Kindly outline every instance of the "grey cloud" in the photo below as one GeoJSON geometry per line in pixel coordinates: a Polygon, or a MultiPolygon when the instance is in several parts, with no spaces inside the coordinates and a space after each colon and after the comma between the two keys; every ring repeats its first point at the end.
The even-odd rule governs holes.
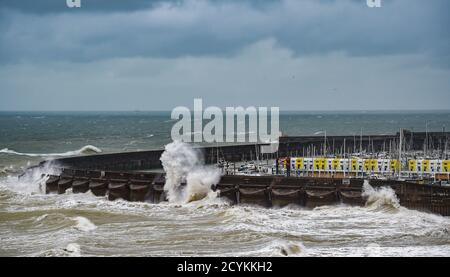
{"type": "MultiPolygon", "coordinates": [[[[150,8],[162,3],[167,2],[174,4],[180,3],[185,0],[80,0],[82,5],[82,9],[71,9],[70,12],[85,13],[99,12],[102,13],[121,11],[133,11],[141,9],[150,8]]],[[[69,11],[66,4],[66,0],[0,0],[0,8],[7,9],[12,9],[20,11],[24,13],[37,14],[43,14],[67,12],[69,11]]],[[[268,4],[277,2],[280,0],[208,0],[212,3],[220,3],[225,1],[229,3],[244,3],[244,2],[254,8],[259,8],[268,4]]]]}
{"type": "Polygon", "coordinates": [[[61,11],[56,13],[36,14],[12,5],[0,6],[2,16],[0,28],[0,61],[7,62],[29,61],[38,62],[53,60],[83,62],[113,58],[140,57],[231,56],[246,45],[272,36],[282,45],[293,50],[295,55],[306,55],[342,51],[349,55],[368,56],[419,53],[429,55],[432,62],[446,66],[450,63],[450,32],[448,28],[450,3],[446,0],[423,1],[419,0],[385,0],[382,9],[369,9],[363,1],[347,0],[341,1],[289,0],[264,2],[260,1],[159,1],[155,2],[133,1],[129,9],[121,8],[120,1],[113,1],[111,8],[100,9],[100,4],[88,12],[61,11]]]}
{"type": "Polygon", "coordinates": [[[427,66],[427,57],[420,55],[403,55],[376,57],[353,57],[340,53],[302,57],[296,56],[292,51],[277,44],[276,39],[267,39],[248,46],[231,57],[132,58],[123,58],[81,63],[58,62],[41,65],[22,64],[0,67],[2,99],[0,110],[169,110],[179,105],[190,106],[195,97],[203,97],[205,105],[230,106],[278,106],[285,110],[412,109],[448,109],[450,80],[450,71],[427,66]]]}
{"type": "MultiPolygon", "coordinates": [[[[279,106],[284,110],[408,109],[447,109],[450,101],[450,53],[449,17],[450,0],[384,0],[382,9],[368,9],[364,0],[336,0],[224,1],[137,1],[127,5],[112,1],[113,7],[103,7],[100,0],[94,8],[46,10],[36,4],[27,7],[0,0],[0,110],[166,110],[178,105],[190,105],[194,97],[202,97],[207,105],[230,106],[243,105],[279,106]]],[[[51,3],[43,0],[32,3],[51,3]]]]}
{"type": "MultiPolygon", "coordinates": [[[[71,12],[83,13],[86,12],[100,12],[123,11],[131,11],[150,7],[162,1],[163,0],[81,0],[83,9],[72,9],[71,12]]],[[[43,14],[67,12],[68,8],[66,4],[66,0],[2,0],[0,4],[0,8],[22,11],[20,12],[35,14],[43,14]]]]}

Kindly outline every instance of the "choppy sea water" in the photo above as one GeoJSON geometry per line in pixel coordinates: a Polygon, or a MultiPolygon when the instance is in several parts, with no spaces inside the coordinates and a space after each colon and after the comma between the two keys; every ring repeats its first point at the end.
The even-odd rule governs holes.
{"type": "MultiPolygon", "coordinates": [[[[409,210],[396,204],[395,196],[381,193],[374,196],[376,201],[365,207],[327,206],[309,210],[294,206],[269,209],[253,206],[231,206],[222,200],[213,197],[187,204],[170,204],[132,203],[119,200],[113,202],[88,194],[45,195],[38,176],[20,180],[16,179],[22,168],[48,158],[50,153],[80,155],[97,151],[110,152],[159,148],[168,142],[172,122],[167,114],[113,114],[98,113],[71,114],[7,113],[0,115],[0,149],[9,149],[0,153],[0,256],[286,256],[450,256],[450,218],[409,210]],[[91,144],[94,148],[82,148],[91,144]]],[[[318,114],[283,115],[281,124],[284,133],[295,134],[310,134],[326,128],[330,134],[358,132],[362,126],[369,133],[390,133],[409,124],[416,130],[424,130],[426,121],[434,121],[428,128],[440,131],[445,124],[450,122],[448,113],[405,114],[381,115],[316,113],[318,114]],[[339,123],[342,128],[332,127],[339,123]]]]}

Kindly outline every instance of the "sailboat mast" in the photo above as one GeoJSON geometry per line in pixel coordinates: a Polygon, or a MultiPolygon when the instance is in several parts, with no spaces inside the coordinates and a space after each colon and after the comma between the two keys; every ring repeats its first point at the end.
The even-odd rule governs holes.
{"type": "Polygon", "coordinates": [[[401,176],[402,168],[402,146],[403,134],[403,130],[401,127],[399,135],[399,177],[401,176]]]}
{"type": "MultiPolygon", "coordinates": [[[[343,151],[343,159],[345,159],[346,155],[346,138],[344,138],[343,151]]],[[[345,164],[343,161],[344,176],[345,178],[346,174],[346,169],[345,164]]]]}
{"type": "Polygon", "coordinates": [[[445,144],[444,148],[445,148],[444,152],[444,156],[447,161],[447,148],[448,138],[446,134],[445,139],[445,144]]]}
{"type": "Polygon", "coordinates": [[[428,148],[428,122],[426,122],[426,132],[425,132],[426,134],[425,139],[424,154],[426,156],[427,156],[428,148]]]}
{"type": "Polygon", "coordinates": [[[362,142],[363,134],[363,130],[361,127],[360,138],[360,149],[359,153],[360,151],[360,157],[362,154],[362,142]]]}

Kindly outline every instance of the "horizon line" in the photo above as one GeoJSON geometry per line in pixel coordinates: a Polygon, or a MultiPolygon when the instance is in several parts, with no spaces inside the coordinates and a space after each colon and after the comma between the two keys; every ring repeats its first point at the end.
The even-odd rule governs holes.
{"type": "MultiPolygon", "coordinates": [[[[301,112],[450,112],[450,109],[348,109],[326,110],[322,110],[318,109],[312,110],[295,110],[291,109],[281,110],[280,108],[280,114],[284,113],[301,112]]],[[[100,113],[107,112],[129,112],[133,113],[148,112],[171,112],[171,110],[146,110],[136,109],[134,110],[130,109],[125,110],[0,110],[0,113],[13,112],[50,112],[48,113],[56,112],[54,113],[71,112],[81,113],[84,112],[96,112],[100,113]]]]}

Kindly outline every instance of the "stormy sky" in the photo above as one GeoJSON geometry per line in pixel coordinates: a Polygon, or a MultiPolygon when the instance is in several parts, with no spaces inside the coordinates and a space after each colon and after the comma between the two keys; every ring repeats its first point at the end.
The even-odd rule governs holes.
{"type": "Polygon", "coordinates": [[[278,106],[283,110],[375,110],[450,109],[450,0],[382,0],[382,8],[369,8],[364,0],[255,0],[207,1],[81,0],[82,8],[68,9],[65,0],[0,0],[0,110],[170,110],[178,105],[193,106],[193,98],[203,98],[205,105],[224,106],[278,106]]]}

